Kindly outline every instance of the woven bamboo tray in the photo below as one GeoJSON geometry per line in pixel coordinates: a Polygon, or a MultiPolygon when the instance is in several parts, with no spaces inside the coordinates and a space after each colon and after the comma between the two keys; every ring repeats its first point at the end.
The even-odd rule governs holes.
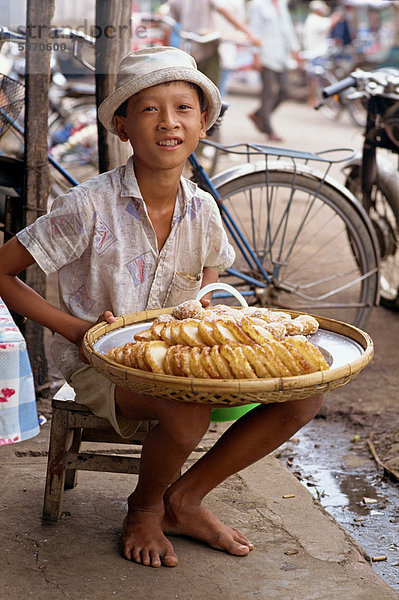
{"type": "MultiPolygon", "coordinates": [[[[337,334],[357,344],[360,350],[357,358],[335,368],[310,374],[282,378],[227,380],[204,379],[180,377],[147,372],[118,364],[96,350],[95,345],[103,337],[133,324],[144,324],[152,321],[161,314],[172,313],[174,308],[151,310],[119,316],[113,324],[103,322],[92,327],[86,334],[83,341],[83,351],[93,368],[119,386],[123,387],[144,395],[168,398],[181,401],[238,406],[250,403],[270,403],[301,399],[322,393],[326,393],[350,382],[366,367],[373,357],[374,350],[373,343],[369,335],[360,329],[345,323],[322,317],[316,316],[322,332],[337,334]]],[[[286,310],[293,317],[303,313],[286,310]]]]}

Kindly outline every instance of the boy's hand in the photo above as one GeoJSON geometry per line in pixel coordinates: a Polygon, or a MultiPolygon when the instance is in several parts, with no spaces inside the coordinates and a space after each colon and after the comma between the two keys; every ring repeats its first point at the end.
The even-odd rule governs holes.
{"type": "Polygon", "coordinates": [[[211,302],[212,296],[212,292],[209,292],[211,293],[205,295],[205,296],[200,299],[201,305],[205,308],[209,306],[211,302]]]}
{"type": "Polygon", "coordinates": [[[79,348],[79,357],[81,361],[87,364],[90,364],[83,352],[82,345],[84,336],[87,331],[94,325],[98,324],[104,321],[111,323],[115,322],[116,318],[111,311],[105,311],[97,320],[94,324],[92,323],[87,323],[87,327],[84,327],[80,336],[77,344],[79,348]]]}
{"type": "Polygon", "coordinates": [[[106,321],[107,323],[111,323],[115,322],[116,319],[112,312],[108,310],[109,311],[105,311],[102,315],[101,314],[95,324],[97,324],[103,321],[106,321]]]}

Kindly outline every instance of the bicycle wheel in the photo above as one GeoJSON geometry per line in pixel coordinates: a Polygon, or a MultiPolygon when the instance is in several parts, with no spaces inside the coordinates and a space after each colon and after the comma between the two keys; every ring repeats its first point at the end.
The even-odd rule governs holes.
{"type": "Polygon", "coordinates": [[[243,175],[217,188],[222,200],[221,212],[230,240],[236,251],[236,258],[233,267],[226,272],[226,281],[236,287],[246,296],[249,303],[286,308],[323,315],[364,327],[377,295],[378,284],[377,261],[374,246],[362,214],[344,195],[329,185],[310,175],[297,173],[293,182],[293,172],[277,169],[267,172],[267,184],[265,172],[255,172],[243,175]],[[250,248],[245,248],[245,240],[250,248]]]}
{"type": "Polygon", "coordinates": [[[66,168],[77,167],[84,165],[90,165],[97,168],[98,162],[97,135],[97,113],[94,99],[91,101],[85,98],[73,101],[68,107],[65,115],[60,115],[54,114],[49,120],[48,137],[48,141],[50,152],[57,161],[66,168]]]}
{"type": "MultiPolygon", "coordinates": [[[[378,160],[378,174],[377,181],[372,185],[370,216],[377,234],[381,253],[381,271],[380,281],[381,295],[380,304],[399,311],[398,293],[399,289],[399,175],[395,170],[384,167],[383,163],[378,160]]],[[[353,165],[347,175],[346,186],[362,202],[361,179],[361,165],[353,165]]]]}

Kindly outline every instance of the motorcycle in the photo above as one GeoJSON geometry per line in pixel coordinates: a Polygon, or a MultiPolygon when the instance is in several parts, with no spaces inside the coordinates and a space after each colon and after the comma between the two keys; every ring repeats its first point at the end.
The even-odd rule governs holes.
{"type": "Polygon", "coordinates": [[[367,112],[367,120],[364,131],[364,141],[362,151],[342,167],[347,181],[346,186],[358,199],[367,211],[373,223],[379,243],[381,255],[380,296],[380,304],[392,310],[399,311],[399,69],[385,67],[370,72],[357,69],[350,76],[324,89],[322,93],[324,100],[352,87],[354,95],[362,100],[367,112]]]}

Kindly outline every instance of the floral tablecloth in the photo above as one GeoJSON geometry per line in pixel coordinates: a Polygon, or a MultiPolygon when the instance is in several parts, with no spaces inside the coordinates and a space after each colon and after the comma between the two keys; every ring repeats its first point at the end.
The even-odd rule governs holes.
{"type": "Polygon", "coordinates": [[[22,335],[12,319],[8,309],[0,297],[0,445],[18,442],[34,437],[39,433],[39,426],[33,378],[25,341],[22,335]]]}

